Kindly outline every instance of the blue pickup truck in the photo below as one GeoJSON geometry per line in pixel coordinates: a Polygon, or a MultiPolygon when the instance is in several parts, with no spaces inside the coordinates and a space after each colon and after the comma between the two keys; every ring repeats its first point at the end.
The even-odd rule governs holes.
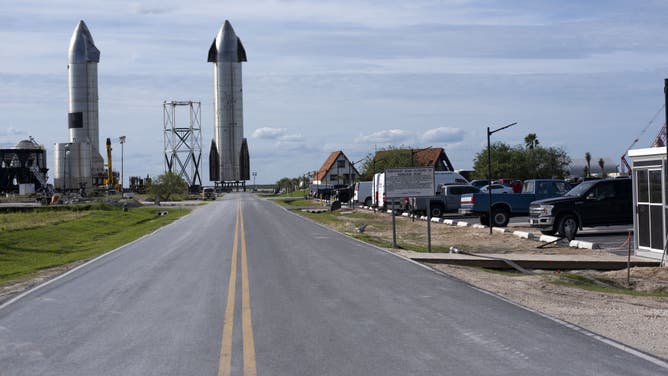
{"type": "MultiPolygon", "coordinates": [[[[569,184],[563,180],[551,179],[533,179],[524,181],[521,193],[494,193],[491,195],[492,199],[492,219],[494,227],[506,227],[511,217],[518,216],[528,216],[531,202],[538,200],[555,197],[562,196],[571,188],[569,184]]],[[[489,225],[489,197],[488,193],[475,193],[473,194],[466,194],[461,196],[460,214],[480,217],[480,224],[489,225]]]]}

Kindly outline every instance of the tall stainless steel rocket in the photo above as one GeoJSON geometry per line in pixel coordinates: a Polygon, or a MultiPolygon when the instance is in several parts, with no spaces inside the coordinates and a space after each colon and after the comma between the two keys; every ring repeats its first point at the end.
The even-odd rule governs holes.
{"type": "Polygon", "coordinates": [[[241,41],[237,36],[230,23],[226,20],[213,41],[208,53],[208,62],[214,63],[214,134],[209,155],[210,181],[223,182],[245,181],[250,179],[249,155],[247,141],[243,136],[242,69],[241,63],[247,61],[244,47],[241,41]]]}
{"type": "Polygon", "coordinates": [[[100,58],[100,52],[96,46],[91,34],[84,21],[80,21],[73,32],[70,42],[68,53],[68,87],[69,91],[68,114],[69,143],[59,143],[54,146],[54,181],[56,188],[67,189],[76,189],[83,183],[89,186],[95,184],[94,177],[104,172],[104,161],[99,151],[98,85],[97,65],[100,58]]]}

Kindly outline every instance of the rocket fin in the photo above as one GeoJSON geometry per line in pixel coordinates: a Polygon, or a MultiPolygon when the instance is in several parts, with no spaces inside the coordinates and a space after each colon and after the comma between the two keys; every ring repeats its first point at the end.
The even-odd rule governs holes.
{"type": "Polygon", "coordinates": [[[219,156],[216,145],[215,140],[212,140],[209,156],[209,180],[215,182],[220,181],[220,171],[219,156]]]}
{"type": "Polygon", "coordinates": [[[216,46],[216,39],[215,37],[210,48],[208,52],[208,57],[207,62],[217,62],[217,58],[218,52],[216,46]]]}
{"type": "Polygon", "coordinates": [[[244,47],[240,39],[240,38],[237,37],[237,54],[238,62],[245,62],[247,61],[245,48],[244,47]]]}
{"type": "Polygon", "coordinates": [[[250,172],[249,153],[247,139],[243,138],[242,144],[240,152],[239,174],[240,174],[239,180],[243,181],[250,180],[250,172]]]}

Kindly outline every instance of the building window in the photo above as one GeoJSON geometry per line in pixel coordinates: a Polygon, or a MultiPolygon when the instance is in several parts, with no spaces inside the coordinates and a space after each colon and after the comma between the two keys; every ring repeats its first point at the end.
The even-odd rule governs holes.
{"type": "Polygon", "coordinates": [[[337,168],[342,168],[346,167],[346,165],[345,160],[337,160],[337,168]]]}
{"type": "Polygon", "coordinates": [[[330,181],[337,181],[338,179],[338,175],[336,174],[331,174],[330,177],[330,181]]]}

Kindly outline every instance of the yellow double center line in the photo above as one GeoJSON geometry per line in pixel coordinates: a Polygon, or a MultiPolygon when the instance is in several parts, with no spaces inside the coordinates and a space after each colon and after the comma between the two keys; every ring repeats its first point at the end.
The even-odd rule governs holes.
{"type": "Polygon", "coordinates": [[[235,228],[227,300],[223,330],[218,375],[221,376],[229,376],[231,372],[232,350],[232,344],[236,295],[237,265],[239,238],[241,239],[241,286],[242,294],[241,298],[242,302],[241,318],[243,345],[243,368],[245,376],[255,376],[257,373],[255,361],[255,353],[251,314],[248,275],[245,232],[243,220],[243,214],[239,204],[236,210],[235,228]]]}

